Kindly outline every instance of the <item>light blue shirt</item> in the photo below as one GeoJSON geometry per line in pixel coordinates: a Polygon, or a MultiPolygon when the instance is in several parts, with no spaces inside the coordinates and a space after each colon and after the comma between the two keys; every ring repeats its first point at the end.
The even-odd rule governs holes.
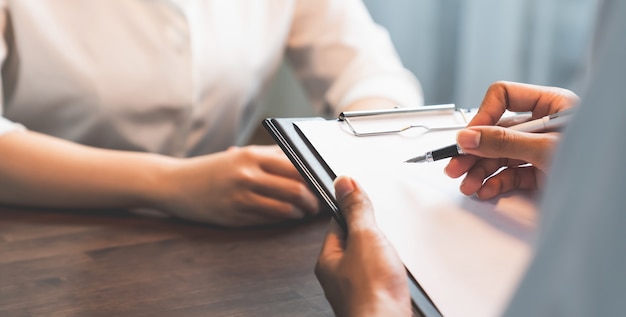
{"type": "Polygon", "coordinates": [[[606,1],[600,11],[599,21],[588,88],[582,96],[581,109],[567,130],[555,159],[541,208],[542,216],[535,255],[505,315],[514,316],[626,316],[626,170],[624,161],[626,157],[626,59],[626,1],[606,1]]]}

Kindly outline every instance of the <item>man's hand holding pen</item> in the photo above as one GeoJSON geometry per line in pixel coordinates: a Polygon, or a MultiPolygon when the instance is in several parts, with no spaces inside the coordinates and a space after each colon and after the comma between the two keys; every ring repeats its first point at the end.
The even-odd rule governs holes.
{"type": "Polygon", "coordinates": [[[466,155],[454,156],[445,168],[446,175],[455,178],[466,175],[459,188],[466,195],[476,194],[480,199],[490,199],[499,194],[516,189],[535,189],[540,187],[559,139],[558,133],[532,133],[516,131],[504,127],[512,125],[505,120],[500,120],[503,113],[507,110],[517,112],[532,112],[532,120],[572,108],[578,103],[579,99],[574,93],[566,89],[507,82],[498,82],[491,85],[486,94],[478,112],[466,127],[457,134],[457,144],[466,155]]]}

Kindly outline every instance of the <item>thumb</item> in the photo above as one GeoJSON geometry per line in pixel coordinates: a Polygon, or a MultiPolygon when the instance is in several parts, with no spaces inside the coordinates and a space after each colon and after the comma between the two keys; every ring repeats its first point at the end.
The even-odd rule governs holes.
{"type": "Polygon", "coordinates": [[[530,163],[544,171],[558,140],[557,134],[551,133],[533,133],[521,132],[497,126],[474,126],[459,131],[457,135],[457,143],[465,153],[486,158],[503,158],[519,160],[530,163]]]}
{"type": "Polygon", "coordinates": [[[336,197],[340,208],[345,218],[348,230],[350,232],[360,231],[364,229],[371,229],[375,224],[373,207],[369,198],[356,183],[352,178],[345,176],[339,176],[334,183],[336,197]]]}

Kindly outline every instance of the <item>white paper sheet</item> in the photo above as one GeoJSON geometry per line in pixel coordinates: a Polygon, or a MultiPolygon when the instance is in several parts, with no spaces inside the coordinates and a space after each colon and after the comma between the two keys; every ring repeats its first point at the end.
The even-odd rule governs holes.
{"type": "MultiPolygon", "coordinates": [[[[526,265],[530,254],[530,243],[535,227],[535,208],[532,198],[520,194],[508,195],[486,202],[462,195],[459,191],[460,180],[454,180],[444,175],[443,168],[448,160],[431,163],[412,164],[403,162],[410,158],[453,143],[456,131],[435,132],[413,129],[402,134],[362,137],[355,137],[346,126],[345,122],[331,121],[303,121],[295,123],[336,174],[353,176],[369,194],[375,208],[377,223],[396,248],[408,269],[428,294],[444,316],[496,316],[501,312],[526,265]]],[[[464,123],[460,117],[451,114],[418,118],[423,123],[433,126],[447,126],[464,123]]]]}

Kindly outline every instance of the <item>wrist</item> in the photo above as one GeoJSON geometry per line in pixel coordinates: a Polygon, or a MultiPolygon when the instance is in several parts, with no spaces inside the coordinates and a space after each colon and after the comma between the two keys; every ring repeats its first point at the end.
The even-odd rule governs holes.
{"type": "Polygon", "coordinates": [[[145,168],[141,169],[142,173],[139,177],[140,180],[139,185],[136,189],[135,195],[138,199],[139,207],[143,207],[155,209],[162,211],[166,211],[166,203],[172,199],[175,192],[175,186],[172,181],[175,172],[182,159],[160,155],[149,154],[145,162],[145,168]]]}

